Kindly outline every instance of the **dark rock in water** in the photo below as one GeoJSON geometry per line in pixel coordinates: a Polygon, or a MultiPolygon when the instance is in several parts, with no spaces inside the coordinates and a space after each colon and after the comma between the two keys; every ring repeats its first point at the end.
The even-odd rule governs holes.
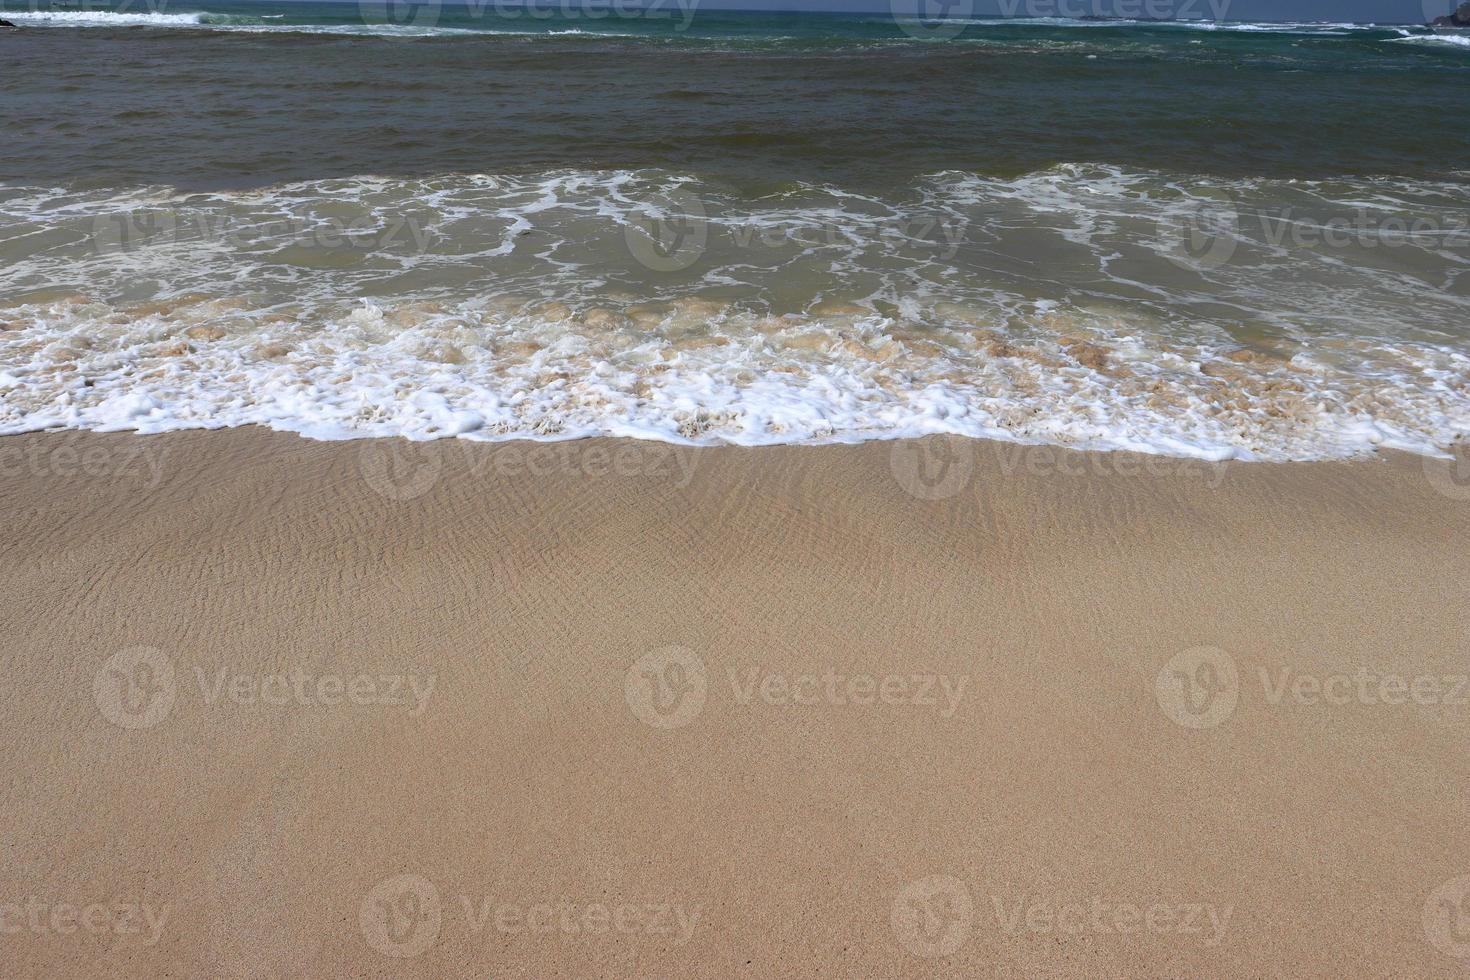
{"type": "Polygon", "coordinates": [[[0,29],[4,29],[19,30],[18,25],[3,19],[0,19],[0,29]]]}
{"type": "Polygon", "coordinates": [[[1470,0],[1462,3],[1454,13],[1437,18],[1432,22],[1431,26],[1442,27],[1470,28],[1470,0]]]}

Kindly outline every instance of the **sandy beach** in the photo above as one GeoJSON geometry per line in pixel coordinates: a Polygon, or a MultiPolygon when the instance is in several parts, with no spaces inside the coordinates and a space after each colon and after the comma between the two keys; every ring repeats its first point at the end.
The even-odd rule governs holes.
{"type": "Polygon", "coordinates": [[[1470,950],[1458,913],[1470,886],[1465,663],[1470,491],[1449,466],[1404,456],[1341,464],[1227,465],[950,440],[820,447],[686,449],[652,442],[503,443],[316,442],[245,428],[154,436],[49,433],[0,440],[7,709],[0,718],[4,788],[0,934],[5,976],[1341,975],[1456,976],[1470,950]]]}
{"type": "Polygon", "coordinates": [[[659,0],[472,3],[293,0],[0,0],[0,692],[0,978],[275,978],[1466,977],[1470,956],[1470,130],[1444,110],[1470,104],[1470,36],[1428,22],[1461,0],[979,2],[659,0]]]}

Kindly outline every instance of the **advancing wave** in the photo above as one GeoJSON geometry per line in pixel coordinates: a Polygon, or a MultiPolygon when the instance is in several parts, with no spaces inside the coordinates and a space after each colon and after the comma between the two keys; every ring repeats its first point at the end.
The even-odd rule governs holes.
{"type": "Polygon", "coordinates": [[[753,197],[686,175],[628,171],[310,182],[247,192],[180,195],[164,187],[116,191],[0,188],[0,432],[62,427],[150,431],[256,423],[321,438],[397,434],[415,438],[564,438],[594,434],[742,444],[863,440],[937,432],[1216,458],[1303,459],[1349,456],[1386,446],[1433,454],[1470,431],[1470,290],[1470,187],[1453,182],[1220,180],[1070,165],[1012,180],[945,172],[883,197],[807,183],[753,197]],[[1368,223],[1341,243],[1322,235],[1349,205],[1368,223]],[[1231,219],[1202,243],[1190,240],[1221,211],[1231,219]]]}

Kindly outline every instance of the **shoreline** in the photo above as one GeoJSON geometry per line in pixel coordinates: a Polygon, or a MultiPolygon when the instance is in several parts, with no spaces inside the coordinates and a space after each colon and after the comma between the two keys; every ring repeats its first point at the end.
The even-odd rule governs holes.
{"type": "MultiPolygon", "coordinates": [[[[395,431],[368,431],[325,426],[277,427],[263,422],[245,421],[149,430],[64,425],[19,431],[0,431],[0,453],[15,452],[14,443],[44,437],[127,437],[145,441],[191,434],[231,432],[266,433],[272,438],[296,439],[330,445],[404,442],[420,445],[463,446],[469,455],[499,446],[519,451],[570,445],[646,445],[680,453],[731,451],[783,451],[919,443],[937,440],[947,444],[977,447],[975,451],[993,454],[1007,473],[1021,466],[1045,469],[1047,459],[1097,470],[1091,459],[1121,459],[1123,472],[1167,473],[1176,465],[1192,464],[1213,469],[1235,466],[1371,465],[1386,459],[1409,458],[1423,461],[1426,468],[1443,463],[1458,466],[1462,447],[1470,447],[1470,440],[1456,437],[1446,444],[1397,442],[1389,439],[1363,445],[1349,453],[1282,458],[1220,448],[1216,451],[1189,445],[1190,454],[1160,448],[1027,438],[1006,431],[988,431],[981,435],[962,431],[849,431],[796,441],[709,441],[651,428],[628,427],[630,434],[590,428],[561,430],[551,435],[532,435],[517,431],[488,438],[477,435],[478,429],[455,432],[445,430],[420,439],[395,431]]],[[[46,452],[32,442],[23,453],[46,452]]]]}
{"type": "Polygon", "coordinates": [[[6,801],[0,948],[18,975],[377,975],[713,973],[1008,974],[1456,974],[1465,964],[1451,914],[1470,894],[1463,752],[1470,481],[1449,462],[1397,453],[1351,462],[1241,464],[953,439],[742,448],[599,439],[547,443],[377,440],[329,443],[248,427],[147,436],[69,431],[0,437],[0,504],[10,707],[0,725],[6,801]]]}

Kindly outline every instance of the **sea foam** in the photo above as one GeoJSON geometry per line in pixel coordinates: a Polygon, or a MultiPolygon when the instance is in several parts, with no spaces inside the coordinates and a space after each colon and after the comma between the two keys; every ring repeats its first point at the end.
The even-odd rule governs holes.
{"type": "Polygon", "coordinates": [[[619,171],[334,180],[231,192],[0,187],[0,433],[63,427],[146,432],[257,424],[319,438],[370,436],[557,439],[602,434],[701,443],[763,444],[854,441],[941,432],[1088,448],[1266,460],[1341,458],[1388,447],[1438,454],[1470,431],[1470,355],[1463,335],[1470,299],[1452,284],[1470,268],[1465,245],[1442,236],[1378,239],[1344,250],[1294,242],[1278,223],[1249,223],[1290,211],[1299,233],[1321,231],[1318,211],[1352,204],[1367,214],[1463,215],[1469,190],[1454,181],[1277,181],[1189,178],[1095,166],[1069,166],[1009,179],[943,172],[886,197],[807,183],[753,197],[682,174],[619,171]],[[1227,256],[1180,254],[1169,233],[1177,209],[1225,204],[1236,218],[1227,256]],[[648,230],[699,211],[701,250],[686,262],[649,265],[648,230]]]}

